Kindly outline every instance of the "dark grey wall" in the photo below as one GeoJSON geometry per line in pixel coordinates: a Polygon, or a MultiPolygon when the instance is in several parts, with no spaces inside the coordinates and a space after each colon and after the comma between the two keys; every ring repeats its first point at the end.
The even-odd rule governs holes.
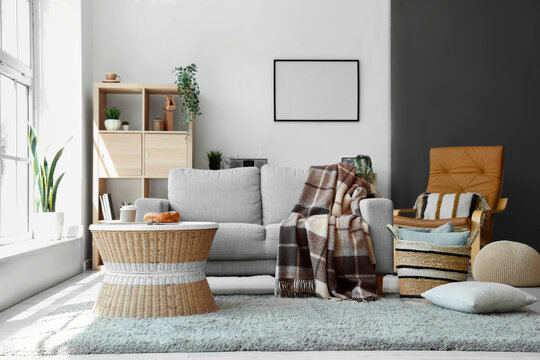
{"type": "Polygon", "coordinates": [[[536,209],[540,207],[540,150],[540,0],[393,0],[391,5],[392,137],[392,199],[396,208],[412,207],[416,196],[425,190],[428,178],[429,148],[443,146],[504,145],[506,153],[504,174],[503,195],[509,197],[507,212],[496,216],[494,240],[506,239],[524,242],[540,250],[540,240],[536,209]]]}

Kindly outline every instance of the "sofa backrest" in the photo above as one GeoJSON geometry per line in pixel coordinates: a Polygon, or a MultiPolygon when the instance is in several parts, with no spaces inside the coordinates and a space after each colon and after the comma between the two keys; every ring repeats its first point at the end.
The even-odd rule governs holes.
{"type": "Polygon", "coordinates": [[[261,169],[261,186],[262,208],[262,219],[264,225],[279,223],[287,217],[299,199],[308,174],[308,169],[298,169],[282,167],[278,167],[270,165],[264,165],[261,169]]]}
{"type": "Polygon", "coordinates": [[[168,196],[171,210],[179,212],[183,221],[209,221],[225,223],[242,223],[261,224],[262,220],[261,211],[260,172],[255,166],[248,168],[237,168],[218,171],[177,168],[170,170],[168,184],[168,196]]]}

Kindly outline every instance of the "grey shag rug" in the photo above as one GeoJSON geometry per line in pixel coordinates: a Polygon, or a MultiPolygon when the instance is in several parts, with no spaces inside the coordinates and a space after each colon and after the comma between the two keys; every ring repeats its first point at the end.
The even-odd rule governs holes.
{"type": "Polygon", "coordinates": [[[125,353],[260,351],[375,350],[454,350],[540,352],[540,314],[526,309],[516,313],[483,315],[460,313],[435,306],[425,302],[403,301],[395,296],[387,296],[375,302],[363,303],[348,301],[326,301],[318,298],[282,299],[267,295],[215,296],[220,311],[210,314],[170,318],[140,319],[100,317],[92,313],[92,302],[62,306],[0,345],[0,355],[108,354],[125,353]]]}

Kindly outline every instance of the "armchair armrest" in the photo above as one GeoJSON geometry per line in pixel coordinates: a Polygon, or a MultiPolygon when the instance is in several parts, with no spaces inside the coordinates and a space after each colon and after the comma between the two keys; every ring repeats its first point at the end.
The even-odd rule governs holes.
{"type": "Polygon", "coordinates": [[[407,213],[416,212],[416,209],[394,209],[393,212],[393,216],[398,216],[402,214],[407,213]]]}
{"type": "Polygon", "coordinates": [[[146,213],[151,212],[157,212],[157,213],[169,211],[169,202],[167,199],[149,198],[143,198],[135,200],[136,212],[136,222],[142,222],[146,213]]]}
{"type": "Polygon", "coordinates": [[[506,208],[508,202],[508,198],[500,198],[496,208],[489,210],[475,210],[472,215],[471,220],[471,232],[472,234],[475,230],[479,230],[478,233],[471,246],[471,268],[473,267],[476,256],[481,249],[482,241],[482,228],[484,228],[486,224],[487,218],[487,214],[503,213],[506,208]]]}

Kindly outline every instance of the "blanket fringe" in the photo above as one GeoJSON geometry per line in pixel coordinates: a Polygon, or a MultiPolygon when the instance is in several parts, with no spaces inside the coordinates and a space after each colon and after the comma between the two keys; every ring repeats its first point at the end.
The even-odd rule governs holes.
{"type": "Polygon", "coordinates": [[[307,295],[315,295],[315,286],[313,280],[289,279],[276,279],[275,284],[275,295],[282,297],[299,297],[307,295]]]}

